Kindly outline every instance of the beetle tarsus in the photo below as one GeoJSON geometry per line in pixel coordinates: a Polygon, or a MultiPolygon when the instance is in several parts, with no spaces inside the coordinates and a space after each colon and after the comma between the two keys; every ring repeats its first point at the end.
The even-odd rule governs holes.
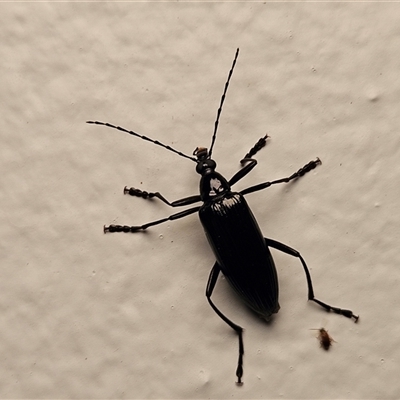
{"type": "Polygon", "coordinates": [[[155,193],[139,190],[141,189],[133,188],[134,187],[129,188],[126,186],[125,185],[123,193],[125,194],[129,194],[130,196],[139,197],[145,199],[150,199],[156,196],[160,194],[159,193],[155,193]]]}
{"type": "Polygon", "coordinates": [[[343,309],[336,307],[331,306],[319,300],[314,297],[313,291],[312,289],[310,293],[309,291],[309,300],[316,302],[318,304],[329,312],[331,311],[337,314],[342,315],[348,318],[354,318],[354,322],[357,323],[359,316],[355,315],[352,311],[347,309],[343,309]]]}
{"type": "Polygon", "coordinates": [[[337,312],[332,306],[333,311],[338,313],[349,318],[354,318],[354,322],[357,323],[359,318],[359,316],[355,315],[351,310],[343,309],[338,309],[339,311],[337,312]]]}
{"type": "Polygon", "coordinates": [[[136,226],[116,225],[110,225],[108,226],[104,226],[104,233],[110,232],[109,233],[121,232],[128,233],[132,233],[146,229],[141,226],[136,226]]]}
{"type": "Polygon", "coordinates": [[[247,161],[243,160],[246,159],[251,158],[266,145],[267,139],[269,137],[266,133],[266,135],[258,140],[258,141],[249,151],[243,158],[240,162],[242,165],[247,161]]]}
{"type": "Polygon", "coordinates": [[[311,161],[303,167],[298,170],[297,172],[292,175],[293,178],[298,177],[300,177],[309,172],[315,168],[319,165],[323,163],[321,161],[317,156],[316,160],[313,160],[311,161]]]}
{"type": "Polygon", "coordinates": [[[313,160],[308,163],[290,176],[290,177],[271,182],[272,184],[275,183],[283,183],[281,182],[287,183],[294,179],[301,177],[315,168],[319,165],[323,163],[321,161],[317,156],[316,160],[313,160]]]}
{"type": "Polygon", "coordinates": [[[139,189],[133,187],[129,188],[126,185],[124,189],[124,194],[129,194],[130,196],[143,198],[144,199],[151,199],[155,197],[159,198],[161,200],[165,203],[169,205],[171,205],[171,203],[167,200],[158,192],[151,192],[143,191],[139,189]]]}
{"type": "Polygon", "coordinates": [[[243,374],[243,354],[239,354],[238,366],[237,367],[236,374],[238,381],[235,383],[239,386],[242,386],[243,384],[242,379],[241,381],[243,374]]]}

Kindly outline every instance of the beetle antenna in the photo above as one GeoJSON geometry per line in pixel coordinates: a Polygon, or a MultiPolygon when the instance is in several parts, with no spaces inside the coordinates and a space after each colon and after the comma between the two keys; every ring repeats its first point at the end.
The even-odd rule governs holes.
{"type": "Polygon", "coordinates": [[[197,163],[197,162],[196,158],[187,155],[175,149],[156,140],[154,140],[143,135],[141,135],[133,131],[125,129],[125,128],[108,123],[104,122],[96,121],[85,121],[89,124],[93,124],[102,125],[122,131],[150,142],[154,144],[158,145],[179,155],[185,158],[187,158],[197,163]]]}
{"type": "Polygon", "coordinates": [[[211,158],[211,156],[213,148],[216,138],[217,129],[218,129],[219,120],[225,98],[229,84],[238,56],[239,52],[239,48],[238,47],[233,61],[232,66],[229,72],[227,82],[226,80],[224,91],[222,95],[219,107],[217,113],[217,118],[216,118],[212,140],[208,156],[208,158],[211,158]]]}

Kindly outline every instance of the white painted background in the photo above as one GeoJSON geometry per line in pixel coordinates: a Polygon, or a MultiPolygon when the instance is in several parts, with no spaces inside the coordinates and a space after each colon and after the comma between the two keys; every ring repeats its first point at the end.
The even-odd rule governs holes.
{"type": "Polygon", "coordinates": [[[399,398],[400,328],[400,216],[399,193],[400,161],[400,3],[206,3],[202,2],[126,3],[1,3],[0,7],[1,63],[1,219],[0,362],[2,398],[342,398],[399,398]],[[198,177],[191,162],[141,140],[110,129],[84,124],[89,118],[117,123],[189,153],[197,146],[208,146],[221,93],[237,46],[241,51],[224,107],[214,154],[220,172],[229,178],[238,170],[240,157],[267,131],[272,139],[258,156],[259,166],[236,187],[241,189],[260,182],[287,176],[318,155],[324,164],[297,182],[247,196],[264,234],[300,250],[310,267],[317,297],[334,305],[350,308],[361,315],[359,324],[322,310],[307,301],[306,281],[299,261],[274,251],[280,279],[280,311],[269,325],[261,321],[241,304],[222,279],[215,292],[215,303],[245,330],[244,387],[234,386],[237,354],[237,337],[214,313],[203,296],[213,259],[196,215],[155,227],[146,234],[102,234],[103,223],[141,224],[177,212],[162,204],[121,195],[125,185],[161,192],[171,200],[198,193],[198,177]],[[328,353],[320,349],[311,328],[326,327],[337,342],[328,353]]]}

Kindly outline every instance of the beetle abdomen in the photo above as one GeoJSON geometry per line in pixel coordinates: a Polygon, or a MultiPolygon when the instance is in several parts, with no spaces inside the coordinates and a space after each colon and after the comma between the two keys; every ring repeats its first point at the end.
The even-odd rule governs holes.
{"type": "Polygon", "coordinates": [[[278,283],[275,265],[260,229],[244,197],[239,193],[233,193],[229,192],[219,199],[205,203],[199,211],[199,216],[212,249],[223,273],[231,285],[246,304],[262,317],[267,319],[279,310],[278,295],[278,283]]]}

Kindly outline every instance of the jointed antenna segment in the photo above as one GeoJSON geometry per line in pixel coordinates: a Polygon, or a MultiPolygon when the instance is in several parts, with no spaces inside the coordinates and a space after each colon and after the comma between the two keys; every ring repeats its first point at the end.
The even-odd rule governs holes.
{"type": "Polygon", "coordinates": [[[197,163],[197,162],[196,158],[187,155],[175,149],[156,140],[154,140],[143,135],[141,135],[133,131],[125,129],[125,128],[108,123],[104,122],[96,121],[85,121],[90,124],[95,124],[102,125],[116,129],[127,133],[145,140],[157,145],[158,145],[179,155],[185,158],[187,158],[197,163]]]}
{"type": "Polygon", "coordinates": [[[213,148],[216,138],[217,129],[218,129],[219,120],[225,98],[229,84],[238,56],[239,52],[239,48],[238,48],[235,55],[230,72],[229,72],[227,81],[225,84],[225,86],[223,94],[221,98],[220,105],[217,112],[217,118],[216,118],[212,140],[208,156],[208,158],[211,158],[211,156],[213,148]]]}

